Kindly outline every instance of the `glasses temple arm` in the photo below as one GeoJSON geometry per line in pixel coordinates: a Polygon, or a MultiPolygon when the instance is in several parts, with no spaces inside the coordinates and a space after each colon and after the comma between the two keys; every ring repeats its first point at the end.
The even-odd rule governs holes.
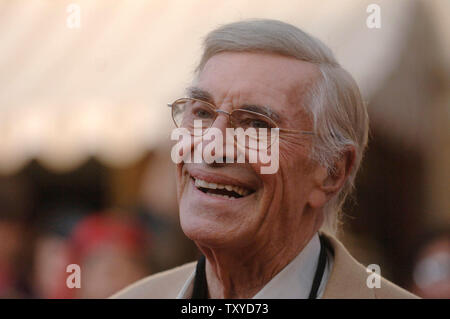
{"type": "Polygon", "coordinates": [[[278,128],[280,132],[298,133],[309,135],[315,135],[315,133],[311,131],[304,131],[294,130],[288,129],[278,128]]]}

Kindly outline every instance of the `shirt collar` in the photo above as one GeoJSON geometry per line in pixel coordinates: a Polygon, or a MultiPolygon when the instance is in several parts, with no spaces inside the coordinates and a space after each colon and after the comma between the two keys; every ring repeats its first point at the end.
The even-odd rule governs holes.
{"type": "Polygon", "coordinates": [[[262,288],[253,298],[256,299],[287,299],[291,298],[300,299],[307,299],[309,295],[317,266],[320,250],[320,241],[318,235],[316,234],[298,255],[262,288]]]}

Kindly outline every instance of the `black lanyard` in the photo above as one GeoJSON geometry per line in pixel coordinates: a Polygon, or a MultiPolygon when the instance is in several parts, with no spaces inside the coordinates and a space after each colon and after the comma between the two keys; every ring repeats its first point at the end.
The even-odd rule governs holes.
{"type": "MultiPolygon", "coordinates": [[[[205,267],[206,261],[205,257],[202,255],[197,262],[193,291],[191,299],[208,299],[208,291],[207,284],[205,267]]],[[[316,299],[317,297],[318,290],[322,281],[325,269],[327,258],[325,243],[322,237],[323,236],[319,236],[321,245],[318,264],[314,277],[310,293],[308,299],[316,299]]]]}

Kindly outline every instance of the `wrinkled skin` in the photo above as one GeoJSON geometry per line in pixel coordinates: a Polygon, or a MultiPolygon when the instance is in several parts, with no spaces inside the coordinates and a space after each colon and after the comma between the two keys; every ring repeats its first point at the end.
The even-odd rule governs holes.
{"type": "MultiPolygon", "coordinates": [[[[207,259],[206,269],[209,294],[213,298],[251,298],[299,253],[321,226],[323,219],[323,205],[342,187],[354,157],[352,150],[335,164],[336,174],[329,176],[327,170],[310,159],[312,138],[308,135],[282,132],[279,138],[279,170],[273,174],[260,174],[261,163],[243,163],[210,164],[180,163],[177,167],[177,184],[181,226],[186,235],[195,242],[207,259]],[[211,182],[241,186],[252,191],[250,195],[237,199],[219,198],[204,193],[194,186],[193,177],[211,182]]],[[[211,95],[217,108],[229,112],[247,104],[266,106],[279,115],[278,127],[295,130],[312,130],[312,123],[302,105],[302,96],[319,74],[315,65],[292,58],[266,53],[243,53],[223,52],[209,59],[199,76],[195,86],[211,95]]],[[[221,114],[212,125],[224,132],[230,125],[228,116],[221,114]]]]}

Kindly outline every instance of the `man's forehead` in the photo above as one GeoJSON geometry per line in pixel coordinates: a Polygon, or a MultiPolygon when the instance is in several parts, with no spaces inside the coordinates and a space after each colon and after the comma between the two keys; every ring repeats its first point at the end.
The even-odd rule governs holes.
{"type": "Polygon", "coordinates": [[[248,88],[251,94],[252,89],[267,91],[269,94],[274,93],[269,91],[278,91],[277,94],[289,95],[303,91],[307,87],[316,79],[319,73],[317,65],[290,57],[277,54],[257,52],[222,52],[211,57],[206,63],[204,67],[199,74],[198,81],[203,82],[202,86],[214,85],[221,88],[228,89],[223,87],[225,85],[241,86],[243,90],[248,88]]]}
{"type": "Polygon", "coordinates": [[[319,72],[316,64],[298,59],[294,57],[283,55],[277,53],[263,52],[219,52],[208,59],[200,73],[206,72],[228,71],[233,72],[236,68],[246,74],[269,75],[276,77],[280,76],[284,77],[289,76],[295,76],[300,81],[309,79],[319,72]]]}
{"type": "Polygon", "coordinates": [[[287,107],[301,103],[303,95],[314,81],[319,73],[317,66],[297,59],[276,54],[253,52],[224,52],[215,55],[209,59],[200,73],[195,84],[195,88],[201,88],[197,92],[197,97],[212,103],[220,103],[222,98],[227,95],[234,95],[239,96],[240,104],[248,102],[266,106],[275,111],[280,107],[287,107]]]}

